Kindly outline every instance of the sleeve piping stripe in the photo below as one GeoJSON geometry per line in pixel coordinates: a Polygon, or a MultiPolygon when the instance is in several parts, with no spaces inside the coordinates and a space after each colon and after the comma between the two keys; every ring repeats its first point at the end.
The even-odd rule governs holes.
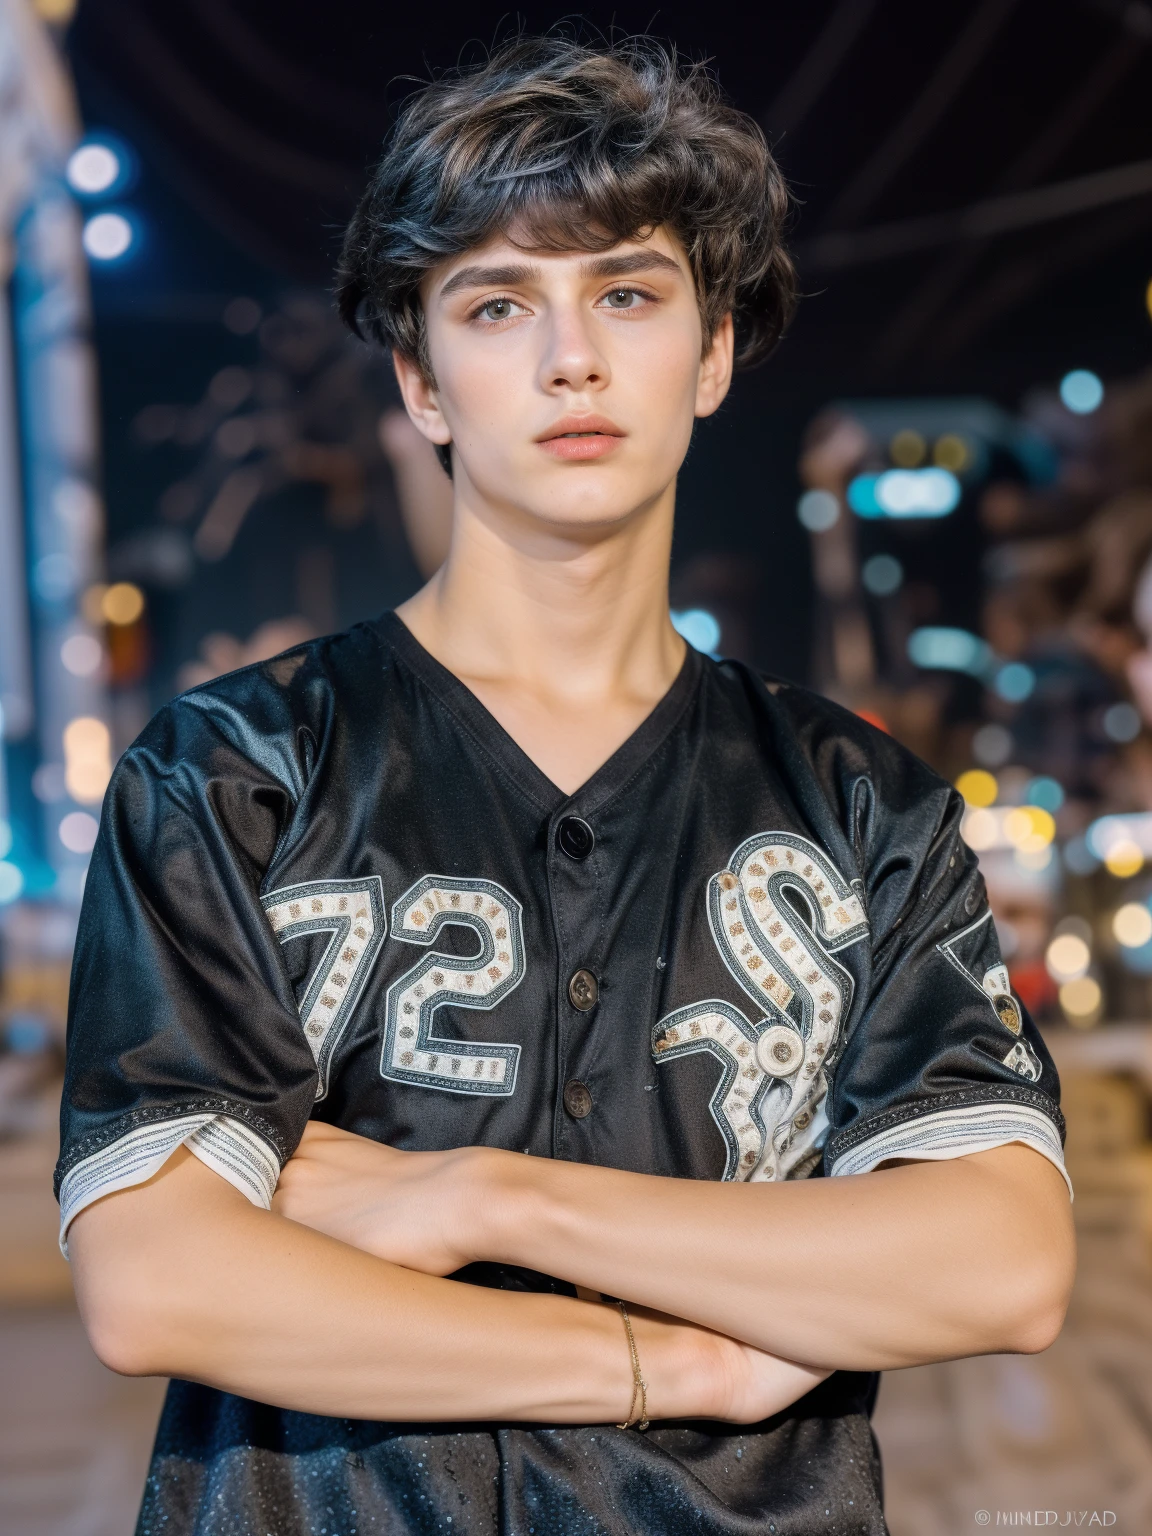
{"type": "Polygon", "coordinates": [[[212,1113],[180,1116],[136,1129],[71,1168],[60,1188],[60,1248],[67,1258],[66,1236],[70,1223],[81,1210],[107,1194],[143,1183],[154,1175],[180,1145],[187,1145],[190,1151],[259,1207],[269,1209],[280,1171],[280,1162],[265,1140],[232,1117],[212,1113]]]}
{"type": "Polygon", "coordinates": [[[831,1167],[832,1177],[868,1172],[887,1159],[943,1160],[967,1155],[1016,1142],[1028,1145],[1048,1159],[1061,1172],[1072,1196],[1072,1185],[1065,1168],[1059,1132],[1049,1117],[1027,1105],[987,1103],[928,1113],[883,1130],[842,1154],[831,1167]]]}

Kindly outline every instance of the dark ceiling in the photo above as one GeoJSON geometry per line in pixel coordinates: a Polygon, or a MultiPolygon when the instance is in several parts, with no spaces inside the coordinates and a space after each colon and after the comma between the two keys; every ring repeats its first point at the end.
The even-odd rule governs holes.
{"type": "MultiPolygon", "coordinates": [[[[647,5],[584,6],[580,26],[669,36],[685,54],[712,59],[724,87],[769,132],[800,201],[795,237],[808,299],[783,363],[785,372],[842,380],[845,388],[987,387],[990,367],[1010,392],[1040,367],[1064,367],[1068,346],[1079,346],[1081,360],[1106,371],[1141,366],[1151,337],[1141,302],[1152,256],[1152,4],[1114,0],[821,0],[734,7],[666,5],[656,12],[647,5]],[[1118,180],[1097,174],[1136,165],[1118,180]]],[[[408,81],[473,54],[519,24],[536,31],[558,21],[559,8],[438,7],[302,0],[82,0],[69,42],[87,94],[129,107],[182,194],[259,261],[289,278],[326,282],[341,229],[408,81]]]]}

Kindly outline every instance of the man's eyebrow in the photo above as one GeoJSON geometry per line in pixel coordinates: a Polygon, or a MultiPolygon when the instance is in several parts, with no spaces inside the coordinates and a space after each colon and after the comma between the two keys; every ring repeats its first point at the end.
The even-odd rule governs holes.
{"type": "Polygon", "coordinates": [[[593,257],[582,263],[581,270],[584,276],[596,278],[608,278],[655,270],[669,270],[681,275],[681,269],[678,263],[666,255],[654,250],[648,250],[593,257]]]}
{"type": "Polygon", "coordinates": [[[537,267],[527,264],[514,264],[499,266],[472,265],[461,269],[448,279],[440,291],[441,299],[464,288],[479,287],[495,287],[539,280],[540,273],[537,267]]]}
{"type": "MultiPolygon", "coordinates": [[[[649,250],[593,256],[581,264],[582,276],[594,278],[611,278],[655,270],[663,270],[681,273],[681,268],[673,259],[657,251],[649,250]]],[[[439,292],[442,299],[463,289],[477,287],[494,287],[538,281],[541,275],[539,268],[529,263],[495,266],[475,265],[462,268],[449,278],[439,292]]]]}

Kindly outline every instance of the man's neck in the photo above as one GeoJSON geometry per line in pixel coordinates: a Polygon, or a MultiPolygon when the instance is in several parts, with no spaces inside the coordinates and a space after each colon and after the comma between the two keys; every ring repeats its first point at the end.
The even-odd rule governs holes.
{"type": "Polygon", "coordinates": [[[570,793],[623,743],[671,686],[683,661],[685,646],[670,624],[667,596],[674,485],[659,500],[613,528],[575,531],[509,523],[457,501],[449,559],[432,580],[397,611],[421,645],[471,689],[520,746],[555,783],[570,793]]]}

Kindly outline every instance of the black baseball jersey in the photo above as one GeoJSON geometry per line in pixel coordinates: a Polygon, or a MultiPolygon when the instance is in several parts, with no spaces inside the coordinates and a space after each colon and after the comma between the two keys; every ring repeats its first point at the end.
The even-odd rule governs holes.
{"type": "MultiPolygon", "coordinates": [[[[858,1173],[894,1157],[945,1158],[1021,1140],[1062,1166],[1058,1080],[1040,1037],[1009,988],[976,862],[957,834],[962,805],[950,787],[885,734],[813,693],[689,651],[675,684],[638,730],[577,792],[567,797],[531,762],[476,699],[390,615],[199,687],[162,710],[120,762],[106,798],[76,949],[58,1189],[64,1223],[99,1195],[146,1179],[181,1143],[264,1207],[310,1116],[407,1150],[479,1145],[682,1178],[769,1180],[858,1173]]],[[[171,1384],[138,1527],[142,1533],[451,1533],[455,1536],[882,1533],[879,1472],[868,1421],[873,1378],[842,1372],[765,1424],[656,1423],[646,1435],[609,1426],[385,1425],[282,1411],[190,1383],[171,1384]]],[[[570,1293],[563,1280],[486,1264],[461,1273],[472,1282],[570,1293]]]]}

